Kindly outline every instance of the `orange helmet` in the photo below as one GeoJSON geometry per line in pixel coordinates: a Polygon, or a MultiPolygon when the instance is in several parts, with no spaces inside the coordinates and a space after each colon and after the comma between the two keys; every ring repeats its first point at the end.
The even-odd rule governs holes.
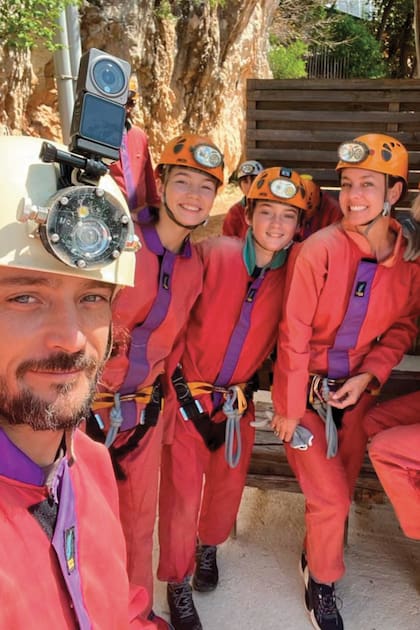
{"type": "Polygon", "coordinates": [[[339,162],[337,163],[336,170],[352,167],[353,168],[365,169],[402,179],[407,187],[408,181],[408,154],[406,149],[400,141],[393,137],[381,134],[373,133],[360,136],[351,141],[345,142],[340,145],[338,150],[339,162]]]}
{"type": "Polygon", "coordinates": [[[256,176],[252,184],[247,196],[249,202],[260,200],[282,202],[305,211],[309,210],[307,195],[299,174],[297,172],[285,167],[272,167],[264,170],[256,176]]]}
{"type": "Polygon", "coordinates": [[[219,185],[223,184],[224,180],[224,162],[222,153],[209,137],[186,133],[171,140],[165,147],[157,165],[157,172],[160,176],[165,165],[189,167],[207,173],[216,179],[219,185]]]}
{"type": "Polygon", "coordinates": [[[319,184],[313,179],[311,175],[307,174],[301,174],[300,177],[305,190],[307,196],[308,212],[311,216],[317,211],[320,205],[321,199],[321,193],[319,184]]]}

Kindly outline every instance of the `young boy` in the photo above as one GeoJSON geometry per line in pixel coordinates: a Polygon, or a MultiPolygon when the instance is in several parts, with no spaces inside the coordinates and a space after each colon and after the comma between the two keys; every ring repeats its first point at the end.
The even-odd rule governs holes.
{"type": "Polygon", "coordinates": [[[203,290],[192,311],[185,335],[185,347],[181,361],[172,379],[178,395],[173,442],[163,448],[159,520],[160,554],[158,578],[169,583],[167,591],[172,623],[176,630],[198,630],[202,628],[192,597],[190,578],[194,570],[196,542],[198,534],[197,566],[192,585],[198,591],[211,591],[217,584],[216,546],[227,538],[235,520],[242,494],[254,439],[252,391],[249,381],[273,348],[282,304],[286,262],[290,246],[307,207],[305,192],[298,174],[286,168],[275,167],[263,171],[256,177],[248,194],[247,221],[249,228],[245,241],[222,236],[198,244],[204,266],[203,290]],[[204,495],[201,488],[205,477],[204,495]]]}
{"type": "MultiPolygon", "coordinates": [[[[96,400],[95,413],[100,425],[104,425],[107,433],[106,441],[117,467],[121,518],[127,544],[129,576],[133,582],[146,586],[151,598],[153,590],[152,560],[153,532],[156,514],[158,479],[163,428],[161,411],[162,397],[160,378],[164,370],[164,364],[202,288],[202,264],[198,254],[191,246],[189,236],[192,230],[202,224],[208,217],[219,186],[223,183],[223,155],[210,139],[192,134],[185,134],[170,141],[166,146],[157,167],[159,193],[162,201],[159,208],[146,208],[137,214],[135,228],[142,245],[137,255],[135,286],[123,290],[116,300],[114,315],[116,334],[113,353],[104,370],[96,400]]],[[[91,435],[98,435],[98,424],[92,422],[89,431],[91,435]]],[[[168,626],[151,614],[156,622],[168,626]]]]}

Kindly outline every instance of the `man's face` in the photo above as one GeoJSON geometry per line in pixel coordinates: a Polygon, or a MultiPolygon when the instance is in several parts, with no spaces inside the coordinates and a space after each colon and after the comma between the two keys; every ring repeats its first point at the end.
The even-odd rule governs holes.
{"type": "Polygon", "coordinates": [[[88,279],[69,277],[41,272],[0,267],[0,423],[27,424],[38,430],[67,428],[78,424],[89,408],[98,376],[107,352],[111,319],[111,302],[114,286],[88,279]]]}

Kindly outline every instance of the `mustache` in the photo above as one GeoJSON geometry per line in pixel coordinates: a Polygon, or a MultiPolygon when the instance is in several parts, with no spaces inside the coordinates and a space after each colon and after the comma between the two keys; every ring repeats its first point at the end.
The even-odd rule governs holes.
{"type": "Polygon", "coordinates": [[[49,371],[56,372],[76,370],[82,370],[92,374],[97,371],[102,367],[102,363],[96,360],[87,356],[84,352],[79,351],[71,354],[63,352],[57,353],[46,358],[37,360],[28,360],[20,364],[16,371],[17,378],[21,378],[27,371],[49,371]]]}

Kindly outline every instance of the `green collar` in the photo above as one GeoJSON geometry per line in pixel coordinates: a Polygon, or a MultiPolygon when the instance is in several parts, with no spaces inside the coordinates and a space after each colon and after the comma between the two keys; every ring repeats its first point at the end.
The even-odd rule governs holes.
{"type": "MultiPolygon", "coordinates": [[[[249,228],[247,232],[243,249],[243,259],[249,275],[253,274],[256,267],[256,261],[255,248],[252,228],[249,228]]],[[[276,252],[268,265],[263,270],[272,269],[277,269],[281,267],[286,260],[290,246],[288,247],[276,252]]]]}

